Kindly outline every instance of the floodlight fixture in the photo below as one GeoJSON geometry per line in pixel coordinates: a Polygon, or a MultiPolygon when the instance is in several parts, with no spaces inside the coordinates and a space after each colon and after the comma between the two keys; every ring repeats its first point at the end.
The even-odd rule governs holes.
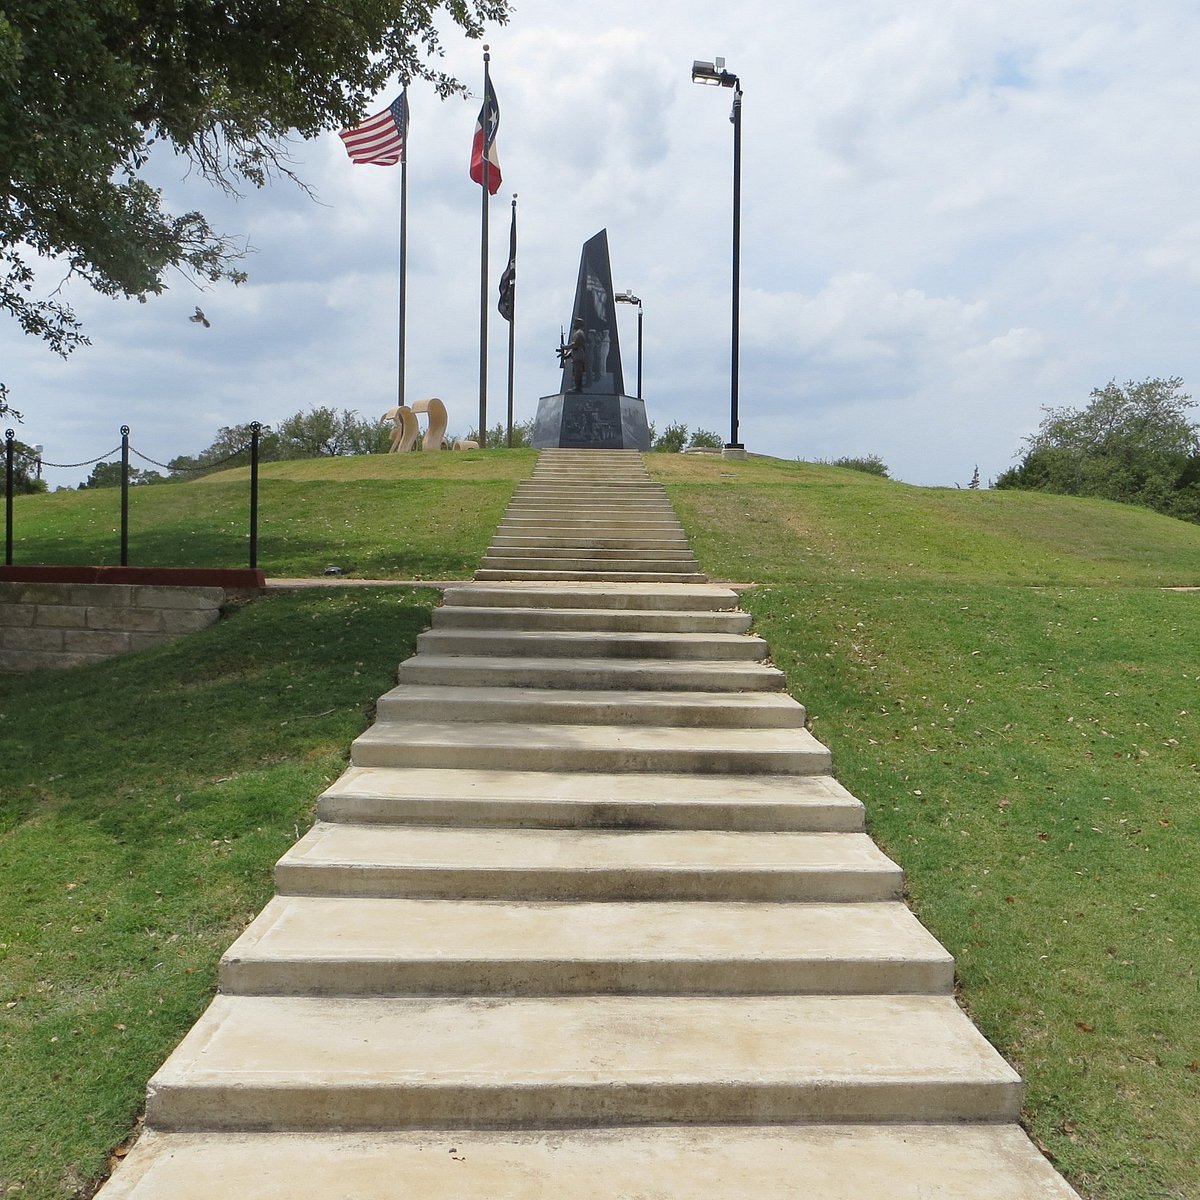
{"type": "Polygon", "coordinates": [[[692,81],[710,86],[737,87],[739,81],[736,75],[726,70],[724,58],[719,57],[713,62],[699,60],[693,61],[692,81]]]}
{"type": "Polygon", "coordinates": [[[638,313],[637,374],[637,399],[643,399],[642,380],[643,345],[643,319],[644,313],[641,299],[628,289],[624,292],[615,294],[614,299],[618,302],[638,305],[638,313]]]}
{"type": "Polygon", "coordinates": [[[728,87],[734,89],[734,94],[730,120],[733,125],[733,199],[731,349],[730,407],[730,438],[725,450],[740,453],[744,450],[739,439],[739,359],[740,337],[740,251],[741,229],[741,121],[743,93],[739,77],[726,69],[725,60],[719,57],[713,62],[694,60],[692,70],[692,82],[715,86],[728,87]]]}

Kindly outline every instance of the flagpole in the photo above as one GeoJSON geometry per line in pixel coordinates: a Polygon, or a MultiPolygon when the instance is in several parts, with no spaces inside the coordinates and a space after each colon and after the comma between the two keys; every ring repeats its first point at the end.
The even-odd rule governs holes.
{"type": "MultiPolygon", "coordinates": [[[[407,126],[403,132],[403,145],[401,163],[400,194],[399,254],[398,335],[398,381],[397,404],[402,407],[405,403],[405,388],[406,312],[407,226],[407,167],[408,131],[407,126]]],[[[408,81],[405,77],[403,84],[405,98],[408,81]]]]}
{"type": "MultiPolygon", "coordinates": [[[[514,271],[511,287],[511,312],[508,322],[508,385],[507,408],[507,446],[510,450],[513,445],[514,381],[515,369],[515,350],[516,276],[514,271]]],[[[517,194],[514,192],[512,200],[512,226],[515,238],[517,203],[517,194]]]]}
{"type": "MultiPolygon", "coordinates": [[[[488,278],[488,228],[490,168],[489,156],[490,142],[490,122],[485,118],[483,131],[481,247],[480,351],[479,384],[479,410],[478,439],[481,447],[486,447],[487,419],[487,345],[488,323],[487,300],[488,278]]],[[[490,93],[490,58],[489,47],[486,43],[483,47],[485,107],[490,93]]]]}

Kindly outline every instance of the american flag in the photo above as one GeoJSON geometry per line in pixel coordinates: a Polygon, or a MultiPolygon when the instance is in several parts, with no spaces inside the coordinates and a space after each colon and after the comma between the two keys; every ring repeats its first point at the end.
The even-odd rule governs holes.
{"type": "Polygon", "coordinates": [[[353,128],[339,132],[351,161],[359,164],[394,165],[404,160],[409,116],[406,92],[402,92],[399,97],[386,109],[353,128]]]}

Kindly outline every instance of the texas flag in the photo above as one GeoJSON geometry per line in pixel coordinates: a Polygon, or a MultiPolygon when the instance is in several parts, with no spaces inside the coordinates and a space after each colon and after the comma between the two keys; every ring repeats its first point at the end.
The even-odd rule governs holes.
{"type": "Polygon", "coordinates": [[[487,174],[487,187],[490,195],[495,195],[501,186],[502,178],[495,141],[500,119],[498,103],[489,75],[485,82],[485,96],[477,121],[473,144],[470,171],[471,179],[482,186],[484,182],[485,162],[487,174]]]}

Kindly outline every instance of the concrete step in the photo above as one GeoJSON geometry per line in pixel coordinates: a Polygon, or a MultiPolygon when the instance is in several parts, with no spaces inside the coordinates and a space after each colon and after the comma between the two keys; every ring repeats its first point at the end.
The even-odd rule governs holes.
{"type": "Polygon", "coordinates": [[[750,630],[752,620],[749,614],[740,612],[654,611],[607,609],[502,607],[494,606],[468,607],[462,604],[445,605],[433,610],[432,627],[437,630],[465,629],[547,631],[605,631],[744,634],[750,630]]]}
{"type": "Polygon", "coordinates": [[[532,475],[518,482],[518,486],[527,487],[548,481],[561,483],[568,486],[586,487],[594,483],[601,486],[619,486],[624,484],[662,489],[663,485],[652,478],[644,469],[621,469],[622,464],[591,463],[584,465],[564,465],[555,470],[551,467],[535,471],[532,475]]]}
{"type": "Polygon", "coordinates": [[[784,673],[757,661],[740,661],[585,658],[436,654],[427,651],[401,662],[397,674],[400,682],[474,686],[504,686],[583,689],[714,691],[779,691],[785,687],[784,673]]]}
{"type": "Polygon", "coordinates": [[[573,474],[593,470],[601,470],[607,474],[622,468],[644,478],[650,478],[638,451],[588,451],[576,452],[559,448],[549,452],[552,456],[538,461],[533,474],[567,470],[573,474]],[[564,458],[555,457],[561,454],[564,458]]]}
{"type": "Polygon", "coordinates": [[[566,543],[561,545],[550,544],[548,540],[519,539],[515,542],[494,539],[481,561],[485,563],[508,561],[554,566],[560,559],[564,562],[582,561],[592,565],[614,562],[636,564],[644,562],[656,563],[687,563],[694,567],[696,559],[685,543],[662,545],[600,545],[601,539],[591,539],[596,545],[566,543]]]}
{"type": "Polygon", "coordinates": [[[503,722],[512,725],[550,724],[657,727],[702,727],[712,730],[718,743],[725,729],[801,729],[806,723],[805,709],[785,692],[733,693],[547,689],[507,687],[467,687],[403,684],[383,695],[377,703],[376,722],[401,724],[406,730],[412,723],[503,722]]]}
{"type": "Polygon", "coordinates": [[[511,541],[542,538],[569,541],[575,544],[592,541],[602,541],[608,543],[624,541],[660,541],[676,547],[688,545],[686,537],[676,524],[663,520],[646,519],[630,520],[619,526],[608,520],[550,518],[541,519],[522,518],[501,522],[496,528],[494,537],[511,541]]]}
{"type": "Polygon", "coordinates": [[[658,492],[625,490],[621,492],[559,488],[528,488],[514,493],[506,510],[506,515],[524,510],[536,511],[546,516],[562,512],[583,514],[610,511],[636,514],[642,511],[674,516],[674,510],[666,496],[658,492]]]}
{"type": "Polygon", "coordinates": [[[611,503],[575,501],[564,498],[548,498],[539,500],[513,500],[505,510],[504,519],[587,521],[607,521],[618,518],[633,521],[666,522],[678,529],[678,520],[669,502],[631,501],[623,503],[611,503]]]}
{"type": "Polygon", "coordinates": [[[511,501],[504,515],[506,519],[516,518],[564,521],[570,523],[580,520],[604,520],[619,516],[628,519],[671,522],[676,529],[680,527],[673,509],[665,499],[661,501],[645,501],[607,502],[596,500],[573,500],[563,497],[548,497],[538,499],[518,498],[511,501]]]}
{"type": "Polygon", "coordinates": [[[599,503],[622,504],[629,501],[647,502],[652,501],[667,503],[666,493],[662,485],[638,481],[608,483],[599,481],[587,484],[538,480],[517,484],[512,497],[524,501],[551,502],[561,500],[582,503],[599,503]]]}
{"type": "Polygon", "coordinates": [[[862,832],[863,805],[830,776],[701,776],[655,773],[632,775],[485,770],[360,768],[352,766],[319,797],[318,819],[339,822],[521,828],[696,829],[735,831],[862,832]]]}
{"type": "Polygon", "coordinates": [[[537,550],[602,551],[606,553],[637,551],[647,553],[683,550],[689,554],[686,537],[681,533],[669,535],[663,532],[645,533],[633,531],[623,536],[588,535],[570,531],[555,533],[505,532],[499,529],[492,539],[488,552],[516,548],[527,552],[537,550]]]}
{"type": "Polygon", "coordinates": [[[489,720],[453,722],[378,721],[351,743],[351,762],[358,766],[391,767],[473,767],[503,769],[624,772],[693,772],[705,774],[828,774],[831,768],[831,753],[804,728],[712,728],[586,724],[533,725],[489,720]]]}
{"type": "MultiPolygon", "coordinates": [[[[640,457],[631,457],[638,452],[611,452],[615,455],[624,455],[628,457],[608,457],[605,452],[588,451],[581,455],[570,459],[548,458],[539,460],[532,475],[536,476],[566,470],[572,478],[589,471],[600,471],[605,478],[618,470],[624,470],[635,476],[646,479],[650,478],[640,457]]],[[[561,450],[557,453],[568,453],[561,450]]]]}
{"type": "Polygon", "coordinates": [[[648,530],[666,530],[676,533],[682,532],[677,519],[672,514],[665,511],[661,514],[623,514],[599,518],[585,513],[573,514],[552,511],[528,516],[506,514],[497,527],[498,531],[540,530],[561,528],[579,530],[611,531],[620,535],[630,528],[644,528],[648,530]]]}
{"type": "Polygon", "coordinates": [[[749,634],[617,632],[564,630],[560,631],[464,629],[439,629],[425,631],[417,638],[417,657],[426,654],[445,656],[461,655],[532,656],[547,658],[680,659],[714,661],[762,661],[769,651],[764,639],[749,634]]]}
{"type": "Polygon", "coordinates": [[[558,491],[571,491],[584,495],[594,492],[613,494],[631,493],[664,494],[664,486],[643,474],[639,476],[617,472],[592,472],[584,475],[573,472],[542,472],[516,485],[521,492],[558,491]]]}
{"type": "Polygon", "coordinates": [[[443,605],[488,606],[538,608],[568,608],[691,611],[729,611],[738,609],[738,595],[729,588],[708,584],[610,584],[588,581],[569,585],[505,583],[465,583],[448,588],[443,597],[443,605]]]}
{"type": "Polygon", "coordinates": [[[524,501],[563,500],[571,502],[620,504],[627,502],[653,501],[665,503],[669,500],[662,485],[644,480],[605,480],[573,481],[563,478],[544,477],[533,479],[517,484],[512,497],[524,501]]]}
{"type": "Polygon", "coordinates": [[[532,474],[531,478],[560,477],[571,479],[585,479],[591,477],[603,479],[626,477],[633,479],[649,480],[650,476],[642,462],[635,460],[623,460],[613,459],[601,460],[580,458],[570,461],[554,461],[540,462],[532,474]]]}
{"type": "Polygon", "coordinates": [[[737,994],[949,994],[953,988],[954,960],[900,902],[861,904],[771,904],[668,902],[550,903],[289,896],[274,898],[221,959],[220,990],[227,995],[420,995],[737,994]]]}
{"type": "Polygon", "coordinates": [[[549,453],[564,454],[575,453],[573,458],[546,458],[538,462],[533,473],[535,475],[566,471],[573,477],[589,471],[600,471],[606,477],[622,469],[637,477],[650,478],[644,464],[637,451],[587,451],[576,453],[559,449],[549,453]]]}
{"type": "Polygon", "coordinates": [[[489,551],[481,559],[480,570],[486,571],[543,572],[569,573],[586,576],[609,577],[614,573],[631,573],[637,576],[690,578],[698,573],[696,561],[689,551],[674,555],[658,552],[643,556],[637,552],[584,552],[557,554],[551,551],[532,553],[493,553],[489,551]]]}
{"type": "Polygon", "coordinates": [[[686,1120],[691,1122],[1016,1120],[1022,1099],[1019,1079],[947,996],[531,997],[480,1000],[456,997],[341,998],[218,996],[149,1084],[146,1118],[158,1130],[232,1129],[242,1131],[495,1126],[534,1128],[621,1125],[686,1120]]]}
{"type": "Polygon", "coordinates": [[[597,570],[584,572],[580,569],[545,570],[489,567],[478,569],[473,577],[479,581],[560,582],[591,581],[617,583],[707,583],[707,576],[700,572],[639,570],[635,571],[597,570]]]}
{"type": "Polygon", "coordinates": [[[276,863],[276,883],[279,894],[501,900],[647,900],[879,902],[900,899],[902,872],[864,833],[762,833],[695,830],[677,831],[639,830],[485,829],[359,825],[319,822],[276,863]]]}
{"type": "Polygon", "coordinates": [[[346,1133],[145,1133],[102,1193],[103,1200],[206,1200],[235,1196],[242,1200],[375,1200],[396,1196],[401,1179],[405,1196],[462,1200],[544,1200],[611,1200],[634,1195],[662,1200],[860,1200],[866,1197],[914,1200],[1079,1200],[1024,1134],[1014,1124],[858,1124],[719,1126],[694,1125],[612,1129],[538,1131],[425,1129],[406,1132],[346,1133]]]}

